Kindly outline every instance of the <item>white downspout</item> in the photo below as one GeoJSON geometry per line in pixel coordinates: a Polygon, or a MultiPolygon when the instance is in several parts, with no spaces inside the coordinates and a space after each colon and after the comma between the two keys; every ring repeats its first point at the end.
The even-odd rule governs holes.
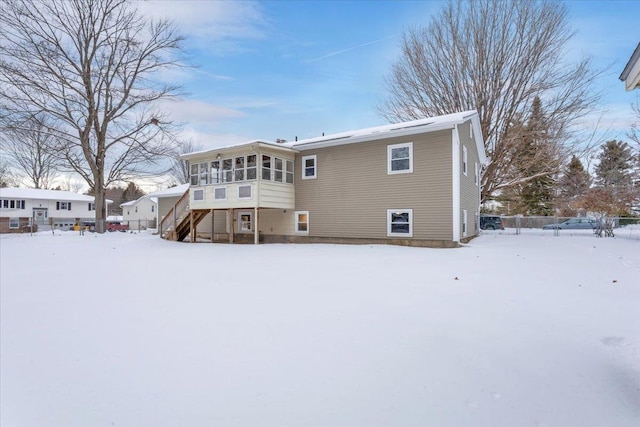
{"type": "Polygon", "coordinates": [[[455,243],[460,241],[461,226],[460,223],[461,219],[460,202],[461,195],[460,194],[460,142],[457,124],[452,131],[452,233],[452,239],[455,243]]]}

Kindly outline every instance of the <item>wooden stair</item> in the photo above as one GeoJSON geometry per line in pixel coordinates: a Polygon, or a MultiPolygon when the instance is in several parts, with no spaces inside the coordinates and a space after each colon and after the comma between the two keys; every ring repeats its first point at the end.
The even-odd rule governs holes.
{"type": "Polygon", "coordinates": [[[189,189],[185,193],[164,217],[161,221],[159,229],[159,234],[163,239],[175,241],[182,241],[191,234],[192,229],[195,230],[195,228],[209,212],[208,210],[190,210],[188,203],[189,199],[189,189]]]}

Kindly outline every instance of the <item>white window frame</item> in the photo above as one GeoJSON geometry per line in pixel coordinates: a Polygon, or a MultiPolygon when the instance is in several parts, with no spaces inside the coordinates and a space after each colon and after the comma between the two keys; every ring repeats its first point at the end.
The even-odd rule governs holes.
{"type": "Polygon", "coordinates": [[[469,175],[468,174],[468,166],[467,168],[468,160],[468,155],[466,146],[463,145],[462,148],[462,171],[465,176],[469,175]]]}
{"type": "Polygon", "coordinates": [[[249,184],[250,185],[239,185],[238,188],[238,199],[244,200],[248,200],[252,199],[253,194],[252,191],[253,186],[249,184]],[[243,197],[241,195],[241,190],[242,188],[246,188],[248,187],[249,189],[249,196],[243,197]]]}
{"type": "Polygon", "coordinates": [[[400,174],[411,173],[413,172],[413,145],[412,141],[407,143],[395,144],[387,146],[387,171],[388,175],[400,174]],[[403,159],[393,159],[393,151],[397,149],[402,149],[405,148],[409,148],[409,155],[408,159],[409,161],[409,165],[408,169],[394,170],[392,169],[392,165],[394,160],[405,160],[403,159]]]}
{"type": "Polygon", "coordinates": [[[223,187],[215,187],[214,190],[214,201],[226,201],[227,199],[227,187],[225,186],[221,186],[223,187]],[[217,195],[217,191],[219,190],[224,190],[224,198],[218,198],[217,195]]]}
{"type": "MultiPolygon", "coordinates": [[[[193,192],[193,201],[196,202],[201,202],[205,200],[205,193],[204,189],[194,189],[193,192]],[[198,196],[199,194],[199,198],[198,196]]],[[[136,208],[136,214],[137,212],[137,206],[136,208]]]]}
{"type": "Polygon", "coordinates": [[[294,184],[294,161],[290,160],[286,160],[285,163],[285,182],[288,184],[294,184]]]}
{"type": "Polygon", "coordinates": [[[475,162],[474,165],[474,182],[476,186],[479,185],[479,166],[477,162],[475,162]]]}
{"type": "Polygon", "coordinates": [[[9,220],[9,229],[19,229],[20,225],[20,221],[18,217],[10,217],[9,220]]]}
{"type": "Polygon", "coordinates": [[[254,229],[254,221],[253,212],[251,211],[240,211],[239,210],[237,219],[238,229],[238,233],[253,233],[254,229]],[[243,226],[245,222],[241,219],[244,215],[248,215],[249,217],[249,228],[244,228],[243,226]]]}
{"type": "Polygon", "coordinates": [[[466,237],[468,234],[468,214],[466,209],[463,209],[462,222],[462,231],[463,237],[466,237]]]}
{"type": "Polygon", "coordinates": [[[413,237],[413,209],[387,209],[387,237],[413,237]],[[408,233],[400,232],[392,232],[392,213],[409,213],[408,217],[409,231],[408,233]]]}
{"type": "Polygon", "coordinates": [[[88,202],[88,211],[95,211],[95,202],[88,202]]]}
{"type": "Polygon", "coordinates": [[[294,230],[295,234],[302,235],[309,235],[309,223],[310,225],[309,216],[309,211],[296,211],[294,212],[295,218],[295,228],[294,230]],[[306,215],[306,222],[301,222],[300,220],[300,216],[302,215],[306,215]],[[306,230],[300,230],[300,224],[306,224],[306,230]]]}
{"type": "Polygon", "coordinates": [[[309,156],[304,156],[302,157],[301,168],[301,177],[303,180],[310,179],[316,179],[318,175],[318,169],[317,155],[307,155],[309,156]],[[308,160],[313,160],[313,175],[311,175],[307,176],[305,172],[306,172],[306,161],[308,160]]]}
{"type": "Polygon", "coordinates": [[[57,203],[56,210],[62,210],[71,211],[71,202],[65,201],[58,201],[57,203]]]}

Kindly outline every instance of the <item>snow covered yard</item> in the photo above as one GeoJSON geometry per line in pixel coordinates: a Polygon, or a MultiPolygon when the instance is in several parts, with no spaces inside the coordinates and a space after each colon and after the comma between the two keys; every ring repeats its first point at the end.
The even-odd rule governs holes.
{"type": "Polygon", "coordinates": [[[521,236],[508,232],[488,232],[461,249],[425,249],[385,246],[180,244],[146,234],[61,234],[7,235],[0,236],[0,425],[7,426],[547,426],[639,426],[640,418],[640,230],[620,230],[615,238],[596,238],[590,233],[525,232],[521,236]]]}

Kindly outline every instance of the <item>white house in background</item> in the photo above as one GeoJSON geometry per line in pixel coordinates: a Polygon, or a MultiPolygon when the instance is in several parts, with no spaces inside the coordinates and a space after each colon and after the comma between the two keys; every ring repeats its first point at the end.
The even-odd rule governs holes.
{"type": "Polygon", "coordinates": [[[174,206],[185,194],[189,189],[189,184],[187,183],[159,191],[148,194],[145,196],[156,202],[156,225],[172,210],[174,206]]]}
{"type": "Polygon", "coordinates": [[[47,230],[51,229],[70,230],[75,225],[95,221],[95,197],[66,191],[19,188],[0,188],[0,233],[20,232],[32,223],[37,225],[39,230],[47,230]]]}
{"type": "Polygon", "coordinates": [[[129,229],[146,228],[151,224],[156,223],[157,207],[157,202],[150,197],[146,195],[136,200],[131,201],[121,204],[122,212],[122,222],[129,225],[129,229]]]}
{"type": "Polygon", "coordinates": [[[639,42],[636,48],[628,62],[619,78],[619,79],[625,83],[625,87],[628,92],[635,89],[640,89],[640,44],[639,42]]]}

